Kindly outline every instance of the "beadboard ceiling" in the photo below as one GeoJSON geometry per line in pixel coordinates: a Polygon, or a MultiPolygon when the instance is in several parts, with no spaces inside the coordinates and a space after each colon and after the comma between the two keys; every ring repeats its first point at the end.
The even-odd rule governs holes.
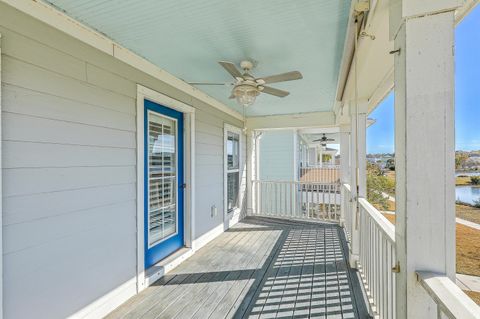
{"type": "MultiPolygon", "coordinates": [[[[284,98],[261,94],[254,105],[247,109],[247,116],[316,112],[332,110],[343,49],[350,5],[350,0],[241,0],[49,0],[51,4],[77,20],[106,35],[120,44],[187,82],[230,82],[232,77],[216,62],[220,60],[231,61],[238,64],[243,59],[253,59],[257,64],[252,73],[256,76],[263,76],[298,70],[305,76],[302,80],[275,84],[270,86],[290,91],[290,95],[284,98]]],[[[233,100],[228,99],[232,87],[224,86],[201,86],[200,89],[233,109],[242,112],[233,100]]]]}

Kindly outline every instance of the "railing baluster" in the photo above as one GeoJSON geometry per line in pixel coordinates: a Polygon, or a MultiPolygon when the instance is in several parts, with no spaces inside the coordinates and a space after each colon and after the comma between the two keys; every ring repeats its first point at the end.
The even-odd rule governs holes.
{"type": "Polygon", "coordinates": [[[362,279],[368,288],[367,292],[376,315],[380,318],[395,318],[395,280],[392,268],[396,260],[394,248],[395,242],[394,228],[384,216],[363,198],[359,198],[360,220],[360,266],[359,268],[362,279]]]}
{"type": "MultiPolygon", "coordinates": [[[[341,195],[342,186],[337,183],[320,183],[292,181],[264,181],[254,180],[252,183],[252,214],[279,217],[289,217],[340,222],[340,211],[341,205],[350,205],[348,199],[350,195],[346,195],[343,201],[341,195]]],[[[346,214],[344,222],[349,225],[351,221],[350,210],[346,207],[346,214]]]]}

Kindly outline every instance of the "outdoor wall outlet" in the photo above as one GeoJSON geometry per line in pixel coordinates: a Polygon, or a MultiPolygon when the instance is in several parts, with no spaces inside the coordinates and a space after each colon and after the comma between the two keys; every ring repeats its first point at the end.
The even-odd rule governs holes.
{"type": "Polygon", "coordinates": [[[212,207],[211,205],[211,217],[213,217],[217,216],[217,208],[214,204],[212,207]]]}

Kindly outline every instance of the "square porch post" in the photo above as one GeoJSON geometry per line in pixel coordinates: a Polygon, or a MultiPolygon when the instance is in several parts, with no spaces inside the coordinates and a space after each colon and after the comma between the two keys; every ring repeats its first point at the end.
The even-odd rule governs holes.
{"type": "Polygon", "coordinates": [[[254,131],[249,129],[246,133],[246,181],[247,203],[246,215],[252,215],[259,212],[256,211],[257,205],[258,195],[254,186],[253,181],[258,179],[258,175],[257,154],[258,150],[257,148],[258,140],[257,133],[254,131]]]}
{"type": "Polygon", "coordinates": [[[351,244],[351,248],[349,261],[352,268],[356,268],[359,260],[360,239],[359,228],[359,220],[358,201],[359,197],[366,198],[366,141],[367,107],[367,101],[352,102],[350,104],[351,133],[350,135],[350,182],[352,198],[352,221],[351,244]]]}
{"type": "MultiPolygon", "coordinates": [[[[350,183],[350,125],[341,125],[339,134],[340,152],[340,181],[341,185],[350,183]]],[[[341,210],[340,224],[344,226],[346,210],[345,212],[346,207],[342,204],[341,210]]],[[[342,186],[341,199],[341,203],[344,203],[344,198],[345,194],[342,186]]],[[[347,230],[351,233],[351,229],[347,230]]],[[[350,198],[347,199],[350,200],[350,198]]]]}
{"type": "Polygon", "coordinates": [[[396,277],[397,318],[437,318],[437,312],[432,300],[416,280],[415,271],[429,271],[448,275],[451,280],[455,281],[455,248],[454,113],[454,11],[460,2],[456,0],[396,0],[391,3],[390,14],[390,34],[394,41],[395,50],[399,50],[395,55],[395,95],[396,197],[396,248],[398,263],[400,270],[396,277]]]}

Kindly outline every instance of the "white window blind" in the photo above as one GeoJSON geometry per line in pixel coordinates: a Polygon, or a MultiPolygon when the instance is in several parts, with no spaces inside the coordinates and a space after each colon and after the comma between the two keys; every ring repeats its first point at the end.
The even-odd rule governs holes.
{"type": "Polygon", "coordinates": [[[153,245],[177,232],[177,210],[176,199],[177,179],[176,164],[177,160],[176,139],[176,120],[165,117],[149,111],[148,118],[148,216],[148,240],[149,246],[153,245]]]}

